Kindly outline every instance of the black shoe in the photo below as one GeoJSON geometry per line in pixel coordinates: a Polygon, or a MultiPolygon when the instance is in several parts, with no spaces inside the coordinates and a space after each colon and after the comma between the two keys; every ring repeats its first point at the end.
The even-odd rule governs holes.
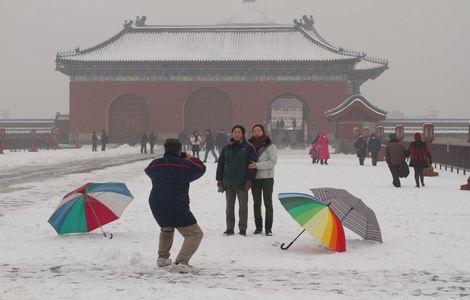
{"type": "Polygon", "coordinates": [[[414,186],[417,188],[420,188],[420,186],[418,185],[414,186]]]}
{"type": "Polygon", "coordinates": [[[262,229],[257,228],[253,233],[256,235],[257,234],[261,234],[262,233],[262,229]]]}
{"type": "Polygon", "coordinates": [[[227,229],[223,234],[226,236],[229,236],[234,235],[234,231],[232,230],[227,229]]]}
{"type": "Polygon", "coordinates": [[[246,230],[240,230],[239,234],[243,236],[246,236],[246,230]]]}
{"type": "Polygon", "coordinates": [[[425,185],[422,181],[421,186],[424,187],[425,187],[425,185]]]}
{"type": "Polygon", "coordinates": [[[272,231],[267,229],[265,230],[266,232],[265,231],[266,236],[272,236],[272,231]]]}

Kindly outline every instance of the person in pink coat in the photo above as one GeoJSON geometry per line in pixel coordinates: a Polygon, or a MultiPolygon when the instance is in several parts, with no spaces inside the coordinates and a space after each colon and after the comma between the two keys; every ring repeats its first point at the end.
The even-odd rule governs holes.
{"type": "Polygon", "coordinates": [[[330,155],[328,147],[329,142],[327,133],[323,132],[321,132],[319,137],[317,143],[319,150],[319,156],[320,164],[323,164],[328,165],[328,160],[330,157],[330,155]]]}

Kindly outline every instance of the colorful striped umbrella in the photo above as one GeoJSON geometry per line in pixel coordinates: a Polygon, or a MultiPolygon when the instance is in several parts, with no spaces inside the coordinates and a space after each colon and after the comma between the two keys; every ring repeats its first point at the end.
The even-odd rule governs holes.
{"type": "Polygon", "coordinates": [[[346,246],[344,230],[341,222],[333,211],[326,205],[319,202],[317,198],[307,194],[299,193],[280,193],[278,197],[286,211],[305,229],[287,246],[285,248],[283,243],[280,247],[284,250],[288,249],[302,233],[306,230],[323,244],[333,250],[339,252],[343,252],[346,250],[346,246]]]}
{"type": "MultiPolygon", "coordinates": [[[[99,227],[106,238],[106,233],[103,231],[102,226],[119,218],[125,209],[134,198],[124,183],[88,183],[83,186],[65,195],[55,211],[48,221],[58,234],[79,233],[90,232],[99,227]]],[[[113,238],[111,233],[110,238],[113,238]]]]}

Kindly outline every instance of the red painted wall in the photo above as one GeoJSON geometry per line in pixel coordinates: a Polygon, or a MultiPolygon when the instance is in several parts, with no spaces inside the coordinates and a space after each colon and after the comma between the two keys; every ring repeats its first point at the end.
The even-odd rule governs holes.
{"type": "Polygon", "coordinates": [[[119,96],[130,93],[138,95],[145,100],[151,112],[151,129],[159,133],[179,133],[183,127],[185,100],[196,90],[203,87],[210,87],[217,88],[225,92],[231,100],[234,114],[233,121],[247,126],[265,121],[268,114],[267,110],[271,101],[281,94],[292,94],[301,98],[306,102],[310,112],[310,124],[317,123],[321,128],[331,132],[334,128],[324,115],[325,111],[338,105],[347,98],[347,83],[343,81],[319,81],[315,82],[301,81],[288,81],[284,82],[70,82],[70,132],[89,133],[95,130],[100,131],[107,128],[107,113],[111,102],[119,96]]]}

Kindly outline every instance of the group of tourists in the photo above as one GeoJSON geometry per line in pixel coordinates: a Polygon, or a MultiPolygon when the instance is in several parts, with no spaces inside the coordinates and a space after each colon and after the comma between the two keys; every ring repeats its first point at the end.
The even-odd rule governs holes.
{"type": "Polygon", "coordinates": [[[368,142],[362,134],[358,136],[358,138],[354,145],[359,162],[360,165],[362,166],[366,165],[364,163],[367,156],[370,155],[372,162],[372,166],[377,166],[378,159],[379,153],[381,149],[381,142],[379,138],[377,138],[376,134],[372,133],[370,136],[368,142]]]}
{"type": "Polygon", "coordinates": [[[96,132],[95,130],[92,134],[92,152],[97,152],[98,144],[99,140],[101,143],[101,151],[106,151],[107,145],[109,141],[108,135],[107,134],[105,130],[102,130],[102,131],[99,137],[96,132]]]}
{"type": "Polygon", "coordinates": [[[385,158],[393,178],[393,185],[398,188],[401,187],[400,177],[404,177],[403,172],[409,168],[406,162],[407,157],[410,161],[408,165],[414,168],[414,175],[416,186],[417,188],[425,186],[424,181],[424,170],[432,165],[432,157],[426,142],[423,141],[421,133],[416,133],[414,136],[414,140],[407,149],[399,140],[396,134],[391,134],[387,145],[385,149],[385,158]]]}
{"type": "Polygon", "coordinates": [[[154,154],[154,149],[158,139],[157,135],[152,131],[150,134],[146,133],[145,133],[142,135],[140,140],[141,150],[140,149],[141,154],[147,154],[147,144],[149,144],[150,148],[150,154],[154,154]]]}
{"type": "Polygon", "coordinates": [[[316,164],[319,163],[322,165],[328,165],[328,161],[330,158],[329,145],[329,141],[328,136],[326,132],[321,132],[315,137],[310,148],[309,153],[312,159],[312,164],[316,164]]]}
{"type": "MultiPolygon", "coordinates": [[[[253,207],[255,218],[255,229],[253,233],[257,235],[264,231],[267,236],[272,236],[273,214],[272,196],[274,183],[274,168],[277,162],[277,148],[266,134],[264,127],[260,124],[252,126],[252,135],[250,139],[246,139],[246,131],[243,126],[237,125],[232,128],[230,140],[221,147],[218,160],[214,151],[217,138],[212,138],[210,130],[206,131],[205,141],[207,158],[207,151],[211,151],[217,162],[216,180],[218,192],[225,193],[226,205],[226,229],[223,234],[228,237],[234,235],[236,222],[235,213],[235,205],[238,199],[238,233],[242,236],[247,236],[248,218],[248,198],[250,189],[254,202],[253,207]],[[264,201],[265,217],[263,224],[262,205],[264,201]]],[[[183,151],[183,144],[177,139],[167,139],[164,145],[165,151],[163,157],[153,160],[145,170],[152,182],[152,189],[149,199],[151,210],[160,228],[159,246],[157,264],[160,267],[172,266],[175,271],[182,273],[195,272],[195,268],[189,265],[189,261],[196,251],[203,237],[203,233],[190,209],[188,192],[190,183],[201,177],[206,172],[206,167],[198,156],[198,147],[191,147],[191,153],[183,151]],[[179,231],[184,238],[182,247],[174,262],[169,258],[175,229],[179,231]]],[[[196,130],[191,137],[191,145],[201,145],[202,139],[196,130]]]]}

